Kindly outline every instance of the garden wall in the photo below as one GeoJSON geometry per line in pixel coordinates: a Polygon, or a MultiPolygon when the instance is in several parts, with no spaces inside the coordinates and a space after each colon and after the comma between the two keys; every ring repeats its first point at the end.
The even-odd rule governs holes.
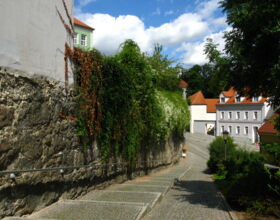
{"type": "MultiPolygon", "coordinates": [[[[10,178],[10,174],[0,174],[0,217],[27,214],[51,204],[60,198],[73,199],[95,188],[102,188],[112,183],[119,183],[125,181],[128,177],[126,164],[122,163],[121,158],[109,159],[113,163],[120,163],[115,165],[101,164],[99,151],[96,143],[86,150],[80,146],[76,131],[75,113],[76,109],[76,95],[73,88],[65,89],[59,82],[38,76],[32,76],[4,68],[0,68],[0,171],[11,170],[20,170],[79,166],[75,169],[54,170],[42,172],[28,172],[16,174],[14,179],[10,178]],[[86,165],[87,167],[78,168],[86,165]]],[[[180,157],[180,145],[183,140],[175,137],[170,137],[167,142],[153,148],[145,155],[139,155],[139,159],[147,161],[137,164],[131,176],[143,175],[151,170],[176,163],[180,157]]]]}

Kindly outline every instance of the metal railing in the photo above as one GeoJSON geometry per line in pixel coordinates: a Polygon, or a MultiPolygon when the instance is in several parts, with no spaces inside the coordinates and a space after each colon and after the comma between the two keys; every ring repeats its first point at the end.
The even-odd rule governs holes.
{"type": "MultiPolygon", "coordinates": [[[[15,178],[16,173],[17,174],[24,173],[41,172],[58,171],[62,174],[63,174],[65,170],[73,170],[83,168],[91,168],[98,169],[102,167],[106,167],[127,166],[128,164],[128,162],[122,162],[118,163],[114,163],[104,164],[99,163],[87,165],[70,166],[66,166],[49,168],[36,168],[32,169],[12,170],[8,170],[0,171],[0,176],[3,175],[9,175],[10,173],[10,178],[15,178]]],[[[146,161],[136,162],[137,165],[140,166],[138,165],[148,164],[148,166],[154,166],[154,163],[157,162],[166,162],[160,165],[168,165],[172,163],[165,161],[167,160],[149,160],[151,161],[146,161]]]]}

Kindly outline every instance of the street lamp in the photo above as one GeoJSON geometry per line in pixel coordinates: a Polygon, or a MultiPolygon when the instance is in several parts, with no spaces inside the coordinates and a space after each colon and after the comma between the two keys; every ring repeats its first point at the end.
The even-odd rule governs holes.
{"type": "Polygon", "coordinates": [[[223,137],[225,146],[225,161],[226,159],[226,149],[227,141],[229,134],[229,132],[228,131],[224,131],[223,133],[223,137]]]}

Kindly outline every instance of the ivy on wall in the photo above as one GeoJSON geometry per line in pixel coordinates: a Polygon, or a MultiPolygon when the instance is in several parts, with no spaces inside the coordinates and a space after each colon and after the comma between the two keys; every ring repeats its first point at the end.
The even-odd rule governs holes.
{"type": "Polygon", "coordinates": [[[189,119],[187,108],[187,104],[178,92],[164,91],[159,91],[154,83],[157,82],[157,75],[149,63],[147,56],[142,53],[136,43],[131,40],[127,40],[121,45],[121,49],[116,55],[107,57],[103,56],[96,50],[88,51],[83,51],[80,49],[68,50],[68,53],[75,65],[75,83],[80,95],[77,114],[78,134],[82,144],[86,147],[91,145],[97,139],[103,161],[105,162],[110,158],[120,156],[131,165],[136,161],[137,155],[141,152],[149,152],[150,148],[162,141],[165,141],[172,132],[182,136],[183,132],[188,125],[189,119]]]}

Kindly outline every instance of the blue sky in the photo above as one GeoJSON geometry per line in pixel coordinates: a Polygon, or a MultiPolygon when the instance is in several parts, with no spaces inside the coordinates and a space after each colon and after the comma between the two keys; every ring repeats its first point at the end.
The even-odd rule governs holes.
{"type": "Polygon", "coordinates": [[[137,42],[143,52],[151,53],[156,42],[164,46],[164,51],[170,58],[174,58],[180,63],[189,66],[196,64],[202,64],[207,61],[203,51],[204,45],[206,38],[211,37],[216,43],[220,44],[219,49],[223,49],[224,45],[223,32],[230,29],[226,22],[225,16],[217,5],[220,0],[140,0],[75,0],[74,15],[78,18],[94,28],[93,37],[93,46],[108,56],[117,52],[121,43],[127,39],[132,39],[137,42]]]}

